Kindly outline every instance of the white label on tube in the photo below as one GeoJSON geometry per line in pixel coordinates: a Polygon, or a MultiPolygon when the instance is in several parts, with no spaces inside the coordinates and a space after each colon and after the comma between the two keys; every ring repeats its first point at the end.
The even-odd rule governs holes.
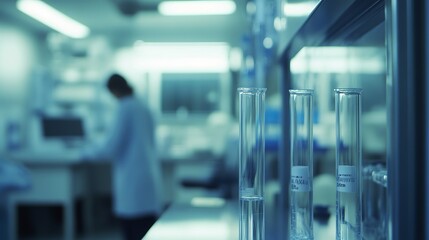
{"type": "Polygon", "coordinates": [[[310,187],[309,171],[309,167],[307,166],[293,166],[291,170],[291,191],[300,192],[307,192],[311,190],[310,187]]]}
{"type": "Polygon", "coordinates": [[[337,191],[342,192],[355,192],[356,190],[356,167],[354,166],[339,165],[337,171],[337,191]]]}

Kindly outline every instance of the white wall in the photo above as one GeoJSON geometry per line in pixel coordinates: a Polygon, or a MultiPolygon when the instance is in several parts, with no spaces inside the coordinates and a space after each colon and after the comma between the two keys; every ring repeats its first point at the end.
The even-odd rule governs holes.
{"type": "MultiPolygon", "coordinates": [[[[41,58],[38,48],[37,38],[31,34],[20,28],[8,23],[0,22],[0,111],[0,151],[4,151],[6,147],[6,127],[7,123],[12,121],[18,123],[21,130],[25,127],[24,121],[26,113],[26,108],[28,101],[27,97],[29,80],[36,66],[40,64],[41,58]]],[[[23,130],[17,136],[23,139],[23,130]]]]}

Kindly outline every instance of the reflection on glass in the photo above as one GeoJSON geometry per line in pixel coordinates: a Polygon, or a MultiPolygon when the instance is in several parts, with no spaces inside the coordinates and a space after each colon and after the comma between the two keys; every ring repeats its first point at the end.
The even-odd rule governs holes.
{"type": "Polygon", "coordinates": [[[370,240],[383,240],[387,239],[387,190],[387,171],[384,165],[380,164],[371,164],[364,167],[363,172],[363,189],[364,187],[363,195],[362,232],[364,238],[370,240]]]}

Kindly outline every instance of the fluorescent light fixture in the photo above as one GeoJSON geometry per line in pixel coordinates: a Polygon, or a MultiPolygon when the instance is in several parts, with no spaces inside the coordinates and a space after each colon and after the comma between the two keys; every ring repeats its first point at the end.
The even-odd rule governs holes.
{"type": "Polygon", "coordinates": [[[285,16],[290,17],[304,17],[309,15],[314,9],[317,6],[318,2],[316,2],[312,1],[312,2],[289,3],[285,3],[284,5],[284,9],[283,9],[285,16]]]}
{"type": "Polygon", "coordinates": [[[226,15],[231,14],[235,12],[236,8],[235,2],[230,0],[221,0],[217,1],[165,1],[160,3],[158,7],[158,11],[163,15],[226,15]]]}
{"type": "Polygon", "coordinates": [[[19,10],[53,29],[63,34],[72,38],[84,38],[88,36],[90,31],[88,27],[82,24],[71,18],[47,4],[40,0],[18,0],[16,5],[19,10]]]}

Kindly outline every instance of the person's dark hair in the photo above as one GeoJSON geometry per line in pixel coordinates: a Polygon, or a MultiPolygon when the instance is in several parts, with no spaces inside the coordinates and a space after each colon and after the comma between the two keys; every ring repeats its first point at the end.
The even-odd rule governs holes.
{"type": "Polygon", "coordinates": [[[120,93],[121,94],[128,95],[133,93],[133,90],[124,77],[116,73],[110,76],[107,82],[107,87],[111,93],[115,91],[120,93]]]}

